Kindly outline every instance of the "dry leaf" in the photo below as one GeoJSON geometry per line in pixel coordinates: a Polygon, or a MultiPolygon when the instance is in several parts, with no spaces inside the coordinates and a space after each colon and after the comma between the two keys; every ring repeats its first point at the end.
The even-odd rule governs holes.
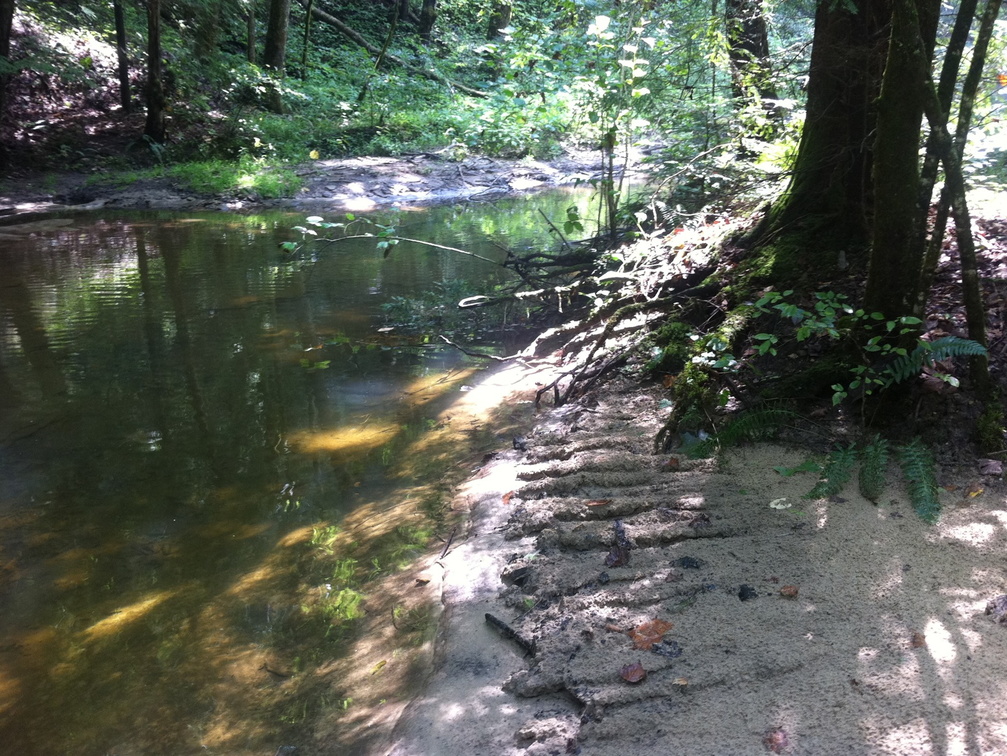
{"type": "Polygon", "coordinates": [[[669,388],[673,387],[677,379],[677,375],[666,374],[662,380],[663,385],[665,388],[669,388]]]}
{"type": "Polygon", "coordinates": [[[913,632],[911,638],[911,646],[914,648],[920,648],[926,646],[926,640],[924,635],[918,632],[913,632]]]}
{"type": "Polygon", "coordinates": [[[965,492],[969,498],[974,498],[982,494],[985,490],[977,483],[973,483],[968,486],[965,492]]]}
{"type": "Polygon", "coordinates": [[[622,667],[620,671],[620,675],[626,682],[634,684],[638,683],[644,680],[647,674],[640,662],[638,662],[622,667]]]}
{"type": "Polygon", "coordinates": [[[672,681],[672,684],[679,687],[683,689],[689,684],[687,678],[679,677],[672,681]]]}
{"type": "Polygon", "coordinates": [[[664,634],[673,627],[673,623],[659,619],[655,619],[643,623],[629,632],[629,636],[633,640],[634,648],[641,650],[651,650],[653,645],[662,641],[664,634]]]}
{"type": "Polygon", "coordinates": [[[679,470],[681,465],[679,457],[670,457],[664,464],[663,466],[665,470],[679,470]]]}
{"type": "Polygon", "coordinates": [[[514,491],[510,491],[502,495],[502,501],[504,505],[508,505],[513,497],[515,496],[516,492],[514,491]]]}
{"type": "Polygon", "coordinates": [[[611,623],[607,623],[604,627],[605,630],[609,632],[623,633],[625,630],[618,626],[611,623]]]}
{"type": "Polygon", "coordinates": [[[596,500],[585,501],[585,505],[589,507],[594,507],[603,506],[612,503],[613,499],[600,499],[596,500]]]}
{"type": "Polygon", "coordinates": [[[796,598],[799,593],[799,587],[791,585],[782,586],[779,592],[783,597],[788,598],[796,598]]]}

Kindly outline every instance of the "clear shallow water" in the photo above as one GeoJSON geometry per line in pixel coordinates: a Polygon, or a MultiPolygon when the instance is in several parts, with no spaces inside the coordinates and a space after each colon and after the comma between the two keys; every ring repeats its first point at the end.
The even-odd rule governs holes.
{"type": "MultiPolygon", "coordinates": [[[[293,669],[275,670],[262,654],[285,644],[311,644],[311,637],[290,626],[292,593],[304,582],[304,552],[291,546],[317,523],[335,523],[386,495],[398,483],[388,474],[403,440],[427,429],[426,401],[456,392],[470,367],[456,350],[403,347],[394,335],[382,334],[381,304],[396,296],[414,296],[449,280],[499,281],[500,269],[464,256],[402,245],[386,258],[370,241],[311,246],[286,256],[278,243],[296,238],[301,215],[121,215],[70,217],[61,226],[19,238],[0,238],[0,627],[0,751],[25,754],[274,753],[281,734],[310,725],[311,714],[282,684],[293,669]]],[[[499,258],[491,237],[513,246],[529,245],[544,236],[539,207],[559,224],[570,197],[557,195],[469,208],[438,208],[400,218],[399,232],[499,258]]]]}

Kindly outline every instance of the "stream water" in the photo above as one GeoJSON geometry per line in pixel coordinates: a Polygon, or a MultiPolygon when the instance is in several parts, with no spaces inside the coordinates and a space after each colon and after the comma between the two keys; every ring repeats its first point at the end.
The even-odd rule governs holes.
{"type": "MultiPolygon", "coordinates": [[[[432,427],[426,408],[457,393],[473,368],[457,350],[410,343],[384,327],[383,304],[472,282],[472,293],[502,278],[500,269],[472,257],[402,244],[386,257],[369,241],[306,245],[291,255],[278,244],[298,240],[302,215],[117,214],[59,218],[29,234],[0,234],[0,751],[13,754],[175,754],[200,752],[273,754],[291,728],[310,726],[313,711],[279,684],[316,660],[319,645],[339,643],[356,610],[353,577],[368,560],[356,540],[353,560],[332,553],[343,519],[402,485],[390,472],[409,439],[432,427]],[[306,608],[303,589],[314,578],[324,596],[306,608]],[[312,551],[330,556],[325,573],[314,574],[312,551]]],[[[560,222],[572,197],[555,193],[488,205],[428,209],[398,218],[398,232],[499,258],[501,247],[540,244],[547,235],[539,210],[560,222]]],[[[395,531],[394,553],[407,558],[424,544],[423,524],[395,531]]]]}

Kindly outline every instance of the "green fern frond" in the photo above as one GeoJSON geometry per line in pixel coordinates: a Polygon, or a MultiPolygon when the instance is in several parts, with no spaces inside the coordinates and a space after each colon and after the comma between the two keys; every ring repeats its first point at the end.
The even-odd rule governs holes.
{"type": "Polygon", "coordinates": [[[899,461],[907,482],[907,489],[915,511],[925,521],[932,524],[938,519],[941,507],[938,497],[938,489],[935,470],[935,461],[931,452],[917,436],[910,444],[903,446],[899,449],[899,461]]]}
{"type": "Polygon", "coordinates": [[[876,435],[868,445],[861,450],[861,465],[858,480],[860,493],[868,500],[876,503],[882,494],[885,484],[889,452],[889,446],[887,440],[876,435]]]}
{"type": "Polygon", "coordinates": [[[955,357],[969,357],[986,355],[987,351],[985,347],[973,340],[951,336],[947,336],[930,342],[920,342],[913,351],[892,361],[885,371],[891,375],[894,383],[898,383],[918,374],[924,367],[932,365],[936,362],[955,357]]]}
{"type": "Polygon", "coordinates": [[[722,428],[717,434],[693,446],[689,451],[689,456],[693,458],[709,457],[719,448],[735,445],[744,441],[768,439],[786,422],[799,417],[796,413],[783,409],[771,408],[748,411],[742,414],[722,428]]]}
{"type": "Polygon", "coordinates": [[[851,444],[848,448],[834,450],[829,456],[822,474],[822,478],[811,491],[803,496],[808,499],[826,498],[838,494],[850,479],[857,457],[855,445],[851,444]]]}

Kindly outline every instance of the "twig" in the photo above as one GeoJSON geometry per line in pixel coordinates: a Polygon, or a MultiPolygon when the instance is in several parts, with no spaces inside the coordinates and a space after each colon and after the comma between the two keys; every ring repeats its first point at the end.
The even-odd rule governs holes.
{"type": "Polygon", "coordinates": [[[453,527],[448,539],[438,559],[443,559],[446,555],[452,544],[457,532],[457,526],[453,527]]]}
{"type": "Polygon", "coordinates": [[[512,355],[508,357],[501,357],[486,353],[474,352],[463,347],[452,341],[442,334],[438,337],[447,344],[457,349],[468,356],[495,360],[499,362],[507,362],[517,358],[519,355],[512,355]]]}
{"type": "Polygon", "coordinates": [[[563,234],[545,214],[539,207],[538,212],[549,226],[557,235],[562,241],[567,248],[572,249],[572,245],[563,234]]]}

